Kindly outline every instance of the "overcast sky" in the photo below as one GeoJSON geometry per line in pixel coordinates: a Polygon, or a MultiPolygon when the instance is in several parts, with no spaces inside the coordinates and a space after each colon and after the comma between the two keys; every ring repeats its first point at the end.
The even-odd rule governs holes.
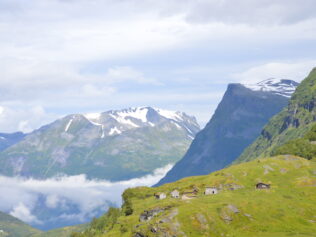
{"type": "Polygon", "coordinates": [[[183,111],[196,116],[201,125],[209,120],[229,82],[255,82],[271,77],[291,78],[300,81],[316,64],[316,5],[314,0],[158,0],[0,0],[0,132],[29,131],[66,114],[104,111],[135,106],[152,106],[183,111]]]}

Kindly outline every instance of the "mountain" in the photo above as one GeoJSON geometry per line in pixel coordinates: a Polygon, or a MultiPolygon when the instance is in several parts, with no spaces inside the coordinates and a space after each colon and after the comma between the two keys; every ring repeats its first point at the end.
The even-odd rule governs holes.
{"type": "Polygon", "coordinates": [[[17,132],[15,133],[0,133],[0,151],[4,150],[9,147],[17,143],[23,139],[23,138],[27,135],[21,132],[17,132]]]}
{"type": "Polygon", "coordinates": [[[199,129],[196,119],[181,112],[176,112],[148,107],[141,107],[121,110],[113,110],[102,113],[88,114],[75,114],[64,117],[33,132],[24,137],[21,141],[10,147],[0,153],[0,174],[10,176],[20,175],[28,177],[45,178],[61,174],[73,175],[86,174],[88,178],[100,178],[114,181],[139,177],[150,173],[155,169],[177,161],[182,157],[199,129]]]}
{"type": "Polygon", "coordinates": [[[232,166],[205,176],[190,177],[155,188],[140,187],[126,190],[123,195],[124,203],[121,209],[111,209],[108,213],[92,222],[87,230],[82,233],[73,233],[73,237],[101,236],[106,237],[127,236],[140,237],[163,236],[212,236],[216,237],[227,236],[258,237],[315,236],[316,230],[315,202],[316,192],[316,162],[289,155],[257,160],[232,166]],[[203,195],[207,187],[212,187],[217,190],[217,194],[209,195],[203,195]],[[172,198],[170,192],[176,189],[180,192],[180,198],[172,198]],[[168,196],[160,201],[153,196],[158,193],[163,193],[168,196]],[[255,187],[266,187],[266,189],[259,189],[255,187]],[[185,193],[195,190],[195,193],[185,193]]]}
{"type": "Polygon", "coordinates": [[[213,116],[206,126],[198,133],[184,157],[177,163],[157,185],[175,181],[184,177],[196,175],[203,175],[223,168],[228,165],[241,154],[244,149],[258,137],[263,126],[267,123],[270,118],[284,108],[288,102],[289,95],[293,93],[298,83],[291,80],[281,79],[269,79],[253,85],[233,84],[229,84],[225,93],[213,116]]]}
{"type": "Polygon", "coordinates": [[[49,231],[38,233],[40,234],[35,234],[29,237],[70,237],[72,233],[78,232],[82,232],[86,229],[87,229],[89,225],[88,224],[83,224],[71,226],[67,226],[62,228],[54,229],[49,231]]]}
{"type": "Polygon", "coordinates": [[[281,146],[294,139],[298,139],[304,137],[305,134],[312,129],[316,121],[316,68],[314,68],[307,77],[307,78],[302,81],[291,98],[287,107],[271,119],[267,125],[263,129],[260,136],[244,151],[236,161],[235,163],[247,161],[260,157],[270,156],[272,154],[281,146]]]}
{"type": "Polygon", "coordinates": [[[0,212],[0,236],[3,237],[23,237],[30,236],[41,233],[41,231],[34,228],[24,223],[18,219],[10,215],[0,212]]]}

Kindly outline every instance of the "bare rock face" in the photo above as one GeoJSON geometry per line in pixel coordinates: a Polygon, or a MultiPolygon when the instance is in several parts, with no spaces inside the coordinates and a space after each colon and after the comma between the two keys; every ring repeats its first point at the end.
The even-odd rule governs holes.
{"type": "Polygon", "coordinates": [[[151,210],[146,210],[140,215],[139,220],[141,222],[145,222],[150,220],[155,216],[164,211],[167,208],[163,208],[157,207],[159,208],[155,208],[151,210]]]}
{"type": "Polygon", "coordinates": [[[220,217],[227,223],[231,222],[232,220],[233,222],[233,216],[236,214],[240,213],[239,209],[235,206],[231,204],[227,205],[226,207],[222,208],[221,212],[220,213],[220,217]]]}
{"type": "Polygon", "coordinates": [[[239,209],[235,206],[231,204],[230,204],[226,207],[234,213],[239,213],[239,209]]]}
{"type": "Polygon", "coordinates": [[[145,235],[139,232],[137,232],[132,236],[135,237],[147,237],[147,235],[145,235]]]}

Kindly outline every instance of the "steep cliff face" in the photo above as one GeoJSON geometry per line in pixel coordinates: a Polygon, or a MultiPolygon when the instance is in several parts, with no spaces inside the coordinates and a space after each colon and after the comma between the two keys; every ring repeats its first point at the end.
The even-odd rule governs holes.
{"type": "Polygon", "coordinates": [[[269,119],[287,105],[289,96],[295,89],[297,83],[290,80],[274,80],[270,79],[254,85],[230,84],[222,100],[218,106],[212,118],[203,130],[199,132],[185,155],[161,181],[157,185],[175,181],[184,177],[190,176],[207,174],[225,167],[237,158],[246,147],[253,142],[269,119]]]}
{"type": "Polygon", "coordinates": [[[302,138],[312,127],[316,121],[316,68],[314,68],[305,80],[302,81],[291,98],[287,107],[271,119],[261,132],[261,134],[241,155],[235,162],[240,162],[248,161],[259,157],[264,157],[272,154],[281,146],[294,139],[302,138]]]}

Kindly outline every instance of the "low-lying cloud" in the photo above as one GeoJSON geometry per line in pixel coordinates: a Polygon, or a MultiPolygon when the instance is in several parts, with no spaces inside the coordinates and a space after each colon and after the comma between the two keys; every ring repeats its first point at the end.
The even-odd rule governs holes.
{"type": "Polygon", "coordinates": [[[120,206],[122,201],[121,194],[126,188],[138,186],[150,186],[158,182],[172,167],[172,165],[168,165],[157,169],[152,174],[126,181],[112,182],[104,180],[88,180],[85,175],[69,176],[65,176],[41,180],[12,177],[0,176],[0,191],[1,195],[0,210],[10,214],[34,226],[45,230],[71,224],[77,224],[89,221],[92,218],[105,212],[109,206],[120,206]]]}

